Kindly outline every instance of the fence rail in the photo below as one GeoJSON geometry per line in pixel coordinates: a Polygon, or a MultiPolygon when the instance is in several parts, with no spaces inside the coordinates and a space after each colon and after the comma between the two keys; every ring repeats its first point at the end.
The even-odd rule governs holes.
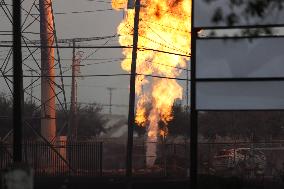
{"type": "MultiPolygon", "coordinates": [[[[61,175],[86,176],[102,176],[102,164],[103,142],[58,142],[55,144],[48,144],[44,142],[36,141],[26,141],[22,143],[23,151],[23,160],[27,163],[33,167],[36,176],[57,176],[61,175]]],[[[12,144],[0,142],[0,170],[6,169],[13,161],[12,148],[12,144]]]]}
{"type": "MultiPolygon", "coordinates": [[[[58,142],[52,145],[37,141],[25,141],[23,144],[23,160],[33,167],[36,176],[103,176],[121,175],[125,175],[125,162],[126,148],[125,141],[111,140],[107,140],[101,139],[100,141],[58,142]]],[[[262,175],[269,177],[273,177],[281,169],[284,162],[284,141],[255,142],[239,141],[231,142],[200,142],[198,157],[199,159],[198,170],[200,174],[212,174],[228,176],[234,175],[239,176],[251,175],[253,171],[260,171],[257,168],[261,167],[262,175]],[[252,166],[256,170],[251,170],[252,166]]],[[[147,153],[146,155],[147,143],[142,140],[134,140],[133,151],[133,174],[139,176],[188,176],[190,145],[189,141],[167,142],[158,142],[155,162],[153,168],[148,168],[146,164],[147,153]]],[[[8,167],[12,162],[12,143],[0,143],[0,170],[8,167]]]]}

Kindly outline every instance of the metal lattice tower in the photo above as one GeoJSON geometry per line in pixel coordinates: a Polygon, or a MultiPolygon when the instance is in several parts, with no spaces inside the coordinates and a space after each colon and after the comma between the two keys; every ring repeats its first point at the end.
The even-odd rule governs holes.
{"type": "MultiPolygon", "coordinates": [[[[62,74],[61,63],[56,34],[56,30],[51,0],[35,0],[31,1],[21,1],[22,23],[22,40],[24,83],[24,93],[29,96],[34,102],[36,106],[35,110],[40,109],[41,111],[41,132],[37,134],[51,142],[55,140],[56,134],[55,116],[56,110],[55,104],[56,100],[60,104],[60,108],[66,113],[66,117],[68,117],[66,99],[64,87],[64,82],[62,74]],[[25,72],[33,72],[32,79],[26,77],[27,73],[25,72]],[[40,97],[30,91],[41,91],[40,97]],[[33,81],[29,83],[27,80],[33,81]],[[36,89],[38,86],[40,90],[36,89]]],[[[4,90],[9,90],[12,95],[11,86],[13,82],[9,76],[12,72],[12,40],[8,37],[12,35],[11,27],[13,24],[11,11],[12,9],[12,5],[10,1],[4,0],[0,0],[0,13],[4,18],[0,20],[0,25],[7,30],[0,32],[0,44],[4,44],[8,47],[1,47],[0,52],[0,56],[5,57],[0,60],[0,73],[5,83],[4,90]]],[[[25,121],[25,123],[28,127],[32,126],[25,121]]]]}

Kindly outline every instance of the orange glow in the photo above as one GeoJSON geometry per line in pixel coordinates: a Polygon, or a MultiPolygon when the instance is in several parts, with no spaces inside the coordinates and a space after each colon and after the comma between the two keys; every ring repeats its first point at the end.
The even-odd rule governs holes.
{"type": "MultiPolygon", "coordinates": [[[[189,58],[177,55],[146,50],[138,50],[137,57],[137,73],[143,75],[138,75],[136,79],[136,92],[137,98],[136,119],[136,123],[147,127],[148,138],[152,138],[151,142],[160,135],[167,135],[167,132],[159,129],[158,124],[160,120],[166,125],[173,118],[172,113],[172,107],[175,100],[182,99],[183,89],[176,80],[146,77],[144,75],[155,75],[173,78],[177,77],[181,74],[181,70],[174,67],[185,68],[189,58]],[[148,107],[148,115],[145,114],[148,107]]],[[[141,4],[138,47],[154,49],[180,54],[189,55],[191,40],[190,36],[191,20],[191,0],[141,0],[141,4]]],[[[128,9],[125,17],[118,27],[119,39],[119,43],[124,46],[132,46],[134,21],[134,10],[128,9]]],[[[121,65],[123,70],[130,72],[131,68],[132,49],[123,49],[123,54],[125,57],[121,65]]],[[[127,0],[113,0],[112,5],[114,9],[122,8],[126,8],[127,4],[127,0]]]]}
{"type": "Polygon", "coordinates": [[[112,7],[116,10],[118,10],[126,7],[127,3],[127,0],[112,0],[112,7]]]}

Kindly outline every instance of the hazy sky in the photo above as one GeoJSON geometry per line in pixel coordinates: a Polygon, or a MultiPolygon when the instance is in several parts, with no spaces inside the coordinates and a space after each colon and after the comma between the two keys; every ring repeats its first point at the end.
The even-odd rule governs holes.
{"type": "MultiPolygon", "coordinates": [[[[110,0],[99,1],[95,0],[53,0],[53,7],[55,14],[55,19],[57,35],[58,39],[103,36],[110,36],[116,34],[116,28],[123,18],[123,11],[110,10],[111,6],[110,0]]],[[[245,74],[250,73],[249,70],[254,69],[254,73],[258,73],[257,68],[261,69],[262,72],[267,69],[267,64],[266,59],[256,54],[264,55],[268,46],[274,47],[273,51],[277,55],[272,59],[267,60],[275,63],[268,69],[273,73],[283,76],[282,69],[277,69],[279,65],[283,67],[283,55],[276,56],[282,53],[283,46],[283,42],[274,41],[270,41],[268,45],[261,41],[255,44],[246,42],[241,44],[229,45],[226,46],[227,54],[231,53],[229,61],[216,56],[225,51],[219,50],[225,46],[223,42],[208,43],[200,47],[199,55],[202,68],[202,74],[210,73],[213,74],[219,72],[219,73],[232,75],[239,71],[245,74]],[[245,55],[236,53],[241,49],[244,50],[245,55]],[[240,67],[233,71],[232,68],[236,67],[237,62],[240,67]],[[263,65],[258,65],[259,60],[263,60],[263,65]],[[246,67],[248,61],[250,66],[246,67]],[[216,51],[214,54],[211,50],[216,51]]],[[[124,105],[128,105],[128,92],[129,76],[121,76],[119,77],[91,77],[78,79],[78,102],[97,102],[103,104],[108,104],[109,98],[107,87],[113,87],[118,89],[113,91],[113,104],[124,105]]],[[[120,67],[120,59],[122,58],[121,49],[101,49],[94,53],[95,49],[77,49],[83,52],[83,59],[87,57],[90,60],[83,60],[81,68],[81,75],[100,74],[108,74],[125,73],[120,67]]],[[[214,6],[210,5],[208,9],[202,1],[197,1],[198,12],[196,16],[200,21],[200,23],[207,23],[212,14],[209,10],[214,6]]],[[[66,75],[71,75],[70,68],[72,56],[72,49],[60,49],[60,56],[62,60],[62,65],[66,75]]],[[[112,38],[114,39],[82,43],[79,45],[118,45],[117,38],[112,38]]],[[[1,30],[11,30],[11,25],[1,8],[0,10],[0,26],[1,30]]],[[[113,107],[114,114],[127,114],[127,107],[113,107]]],[[[33,7],[31,11],[34,15],[28,18],[24,26],[29,25],[38,14],[37,9],[33,7]]],[[[65,78],[67,101],[70,101],[70,78],[65,78]]],[[[7,48],[0,48],[0,56],[1,64],[10,49],[7,48]]],[[[39,32],[39,23],[35,22],[25,31],[39,32]]],[[[0,78],[1,92],[9,92],[8,88],[3,78],[0,78]]],[[[36,81],[34,91],[35,96],[40,97],[40,82],[36,81]]],[[[30,56],[25,62],[31,68],[38,69],[30,56]]],[[[33,2],[32,0],[24,0],[24,7],[28,12],[33,2]]],[[[39,35],[29,34],[24,34],[28,38],[32,40],[39,39],[39,35]]],[[[0,40],[11,40],[11,37],[6,35],[0,35],[0,40]]],[[[40,51],[36,50],[34,57],[40,59],[40,51]]],[[[24,59],[29,54],[27,49],[23,49],[24,59]]],[[[26,87],[30,82],[30,78],[26,78],[24,83],[26,87]]],[[[24,65],[24,70],[25,74],[29,74],[26,70],[30,69],[24,65]]],[[[11,0],[5,0],[6,4],[11,4],[11,0]]],[[[25,20],[26,13],[23,11],[23,20],[25,20]]],[[[184,87],[186,82],[180,82],[184,87]]],[[[185,78],[184,72],[180,77],[185,78]]],[[[7,69],[11,66],[11,61],[7,69]]],[[[107,106],[104,110],[108,111],[107,106]]]]}
{"type": "MultiPolygon", "coordinates": [[[[106,36],[111,36],[117,34],[117,27],[123,18],[123,11],[119,11],[111,10],[111,0],[102,1],[74,0],[53,0],[53,7],[55,15],[56,30],[58,39],[95,37],[106,36]]],[[[109,92],[106,87],[114,87],[112,103],[116,105],[124,105],[119,107],[113,107],[113,113],[118,114],[123,114],[127,115],[128,111],[128,96],[129,76],[121,76],[117,77],[92,77],[78,78],[78,101],[85,103],[96,102],[102,104],[109,104],[109,92]]],[[[112,74],[127,73],[120,68],[121,57],[123,58],[121,49],[82,49],[76,49],[83,52],[83,59],[89,58],[81,62],[81,75],[112,74]]],[[[60,54],[63,70],[66,70],[63,75],[71,75],[70,67],[72,60],[72,49],[60,49],[60,54]]],[[[88,45],[118,45],[117,38],[76,44],[81,46],[88,45]]],[[[31,56],[24,63],[24,74],[29,75],[31,74],[25,70],[32,68],[39,71],[31,56]]],[[[1,24],[1,29],[11,30],[9,21],[2,10],[0,8],[1,24]]],[[[34,7],[30,10],[33,15],[28,17],[23,28],[33,22],[34,18],[38,16],[38,10],[34,7]]],[[[70,101],[70,78],[64,78],[66,92],[67,101],[70,101]]],[[[27,32],[39,32],[39,23],[35,22],[26,29],[27,32]]],[[[35,86],[33,92],[36,97],[40,99],[40,79],[33,85],[35,86]]],[[[33,2],[32,0],[26,0],[23,6],[29,12],[33,2]]],[[[8,52],[9,48],[0,48],[1,62],[8,52]]],[[[3,78],[1,78],[1,91],[9,92],[8,88],[3,78]]],[[[39,35],[29,34],[23,34],[31,40],[39,40],[39,35]]],[[[29,55],[28,49],[23,49],[23,59],[29,55]]],[[[33,54],[36,59],[40,59],[40,49],[33,54]]],[[[0,40],[11,40],[10,36],[0,36],[0,40]]],[[[30,84],[30,78],[25,78],[24,85],[27,86],[30,84]]],[[[26,19],[26,13],[24,10],[22,20],[26,19]]],[[[29,94],[25,94],[25,98],[29,98],[29,94]]],[[[108,107],[105,107],[105,112],[108,112],[108,107]]],[[[58,67],[55,72],[59,73],[58,67]]],[[[56,83],[60,84],[59,78],[56,83]]],[[[63,99],[62,93],[59,98],[63,99]]],[[[180,77],[185,77],[184,74],[180,77]]],[[[185,81],[180,84],[185,84],[185,81]]],[[[9,65],[11,66],[11,61],[9,65]]]]}
{"type": "MultiPolygon", "coordinates": [[[[54,10],[57,35],[59,39],[102,36],[110,36],[116,34],[116,29],[123,16],[122,12],[111,10],[111,5],[108,0],[104,2],[81,0],[53,0],[53,6],[54,10]],[[95,11],[91,13],[71,13],[76,11],[78,12],[85,11],[95,11]]],[[[103,104],[107,104],[109,99],[108,92],[106,87],[112,87],[119,88],[113,92],[113,104],[127,105],[128,101],[128,77],[109,77],[107,78],[95,77],[90,78],[78,79],[78,102],[97,102],[103,104]]],[[[121,50],[107,49],[101,49],[88,58],[93,60],[86,60],[82,62],[81,73],[82,75],[97,74],[102,74],[125,73],[120,68],[120,60],[116,60],[122,57],[121,50]]],[[[68,70],[72,61],[72,49],[60,49],[60,55],[62,62],[63,70],[68,70]]],[[[5,29],[9,30],[10,25],[9,21],[4,14],[2,10],[0,10],[0,16],[1,30],[5,29]]],[[[67,101],[70,101],[70,78],[65,78],[67,101]]],[[[25,31],[39,32],[39,23],[35,22],[25,31]]],[[[84,52],[83,57],[84,58],[88,56],[96,50],[94,49],[76,49],[84,52]]],[[[38,70],[31,56],[25,63],[30,67],[38,70]]],[[[127,113],[127,108],[125,107],[118,108],[114,107],[114,113],[127,113]]],[[[98,45],[105,44],[106,40],[96,42],[82,43],[80,45],[98,45]]],[[[9,49],[1,47],[0,58],[5,58],[6,55],[9,49]]],[[[8,92],[8,89],[2,77],[1,80],[1,91],[8,92]]],[[[32,4],[33,0],[26,0],[24,6],[28,11],[32,4]]],[[[118,45],[117,38],[109,40],[106,45],[118,45]]],[[[34,92],[35,96],[40,97],[40,86],[34,88],[34,92]]],[[[39,35],[30,35],[26,35],[29,39],[34,40],[39,39],[39,35]]],[[[29,16],[25,25],[26,26],[33,21],[33,17],[29,16]]],[[[40,51],[36,50],[34,57],[38,59],[40,58],[40,51]]],[[[0,40],[10,40],[10,36],[1,36],[0,40]]],[[[31,12],[37,17],[38,11],[33,7],[31,12]]],[[[26,78],[24,82],[26,86],[30,83],[30,78],[26,78]]],[[[25,48],[24,50],[23,57],[25,58],[29,54],[25,48]]],[[[24,67],[25,74],[30,74],[25,71],[29,69],[26,65],[24,67]]],[[[64,75],[71,75],[71,71],[66,71],[64,75]]],[[[25,20],[26,13],[23,11],[23,20],[25,20]]],[[[34,84],[39,85],[39,81],[34,84]]]]}

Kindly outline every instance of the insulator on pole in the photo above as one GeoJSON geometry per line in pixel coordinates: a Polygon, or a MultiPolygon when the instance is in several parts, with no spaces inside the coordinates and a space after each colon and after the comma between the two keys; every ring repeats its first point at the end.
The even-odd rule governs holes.
{"type": "Polygon", "coordinates": [[[127,9],[134,9],[135,5],[135,0],[128,0],[127,7],[127,9]]]}

